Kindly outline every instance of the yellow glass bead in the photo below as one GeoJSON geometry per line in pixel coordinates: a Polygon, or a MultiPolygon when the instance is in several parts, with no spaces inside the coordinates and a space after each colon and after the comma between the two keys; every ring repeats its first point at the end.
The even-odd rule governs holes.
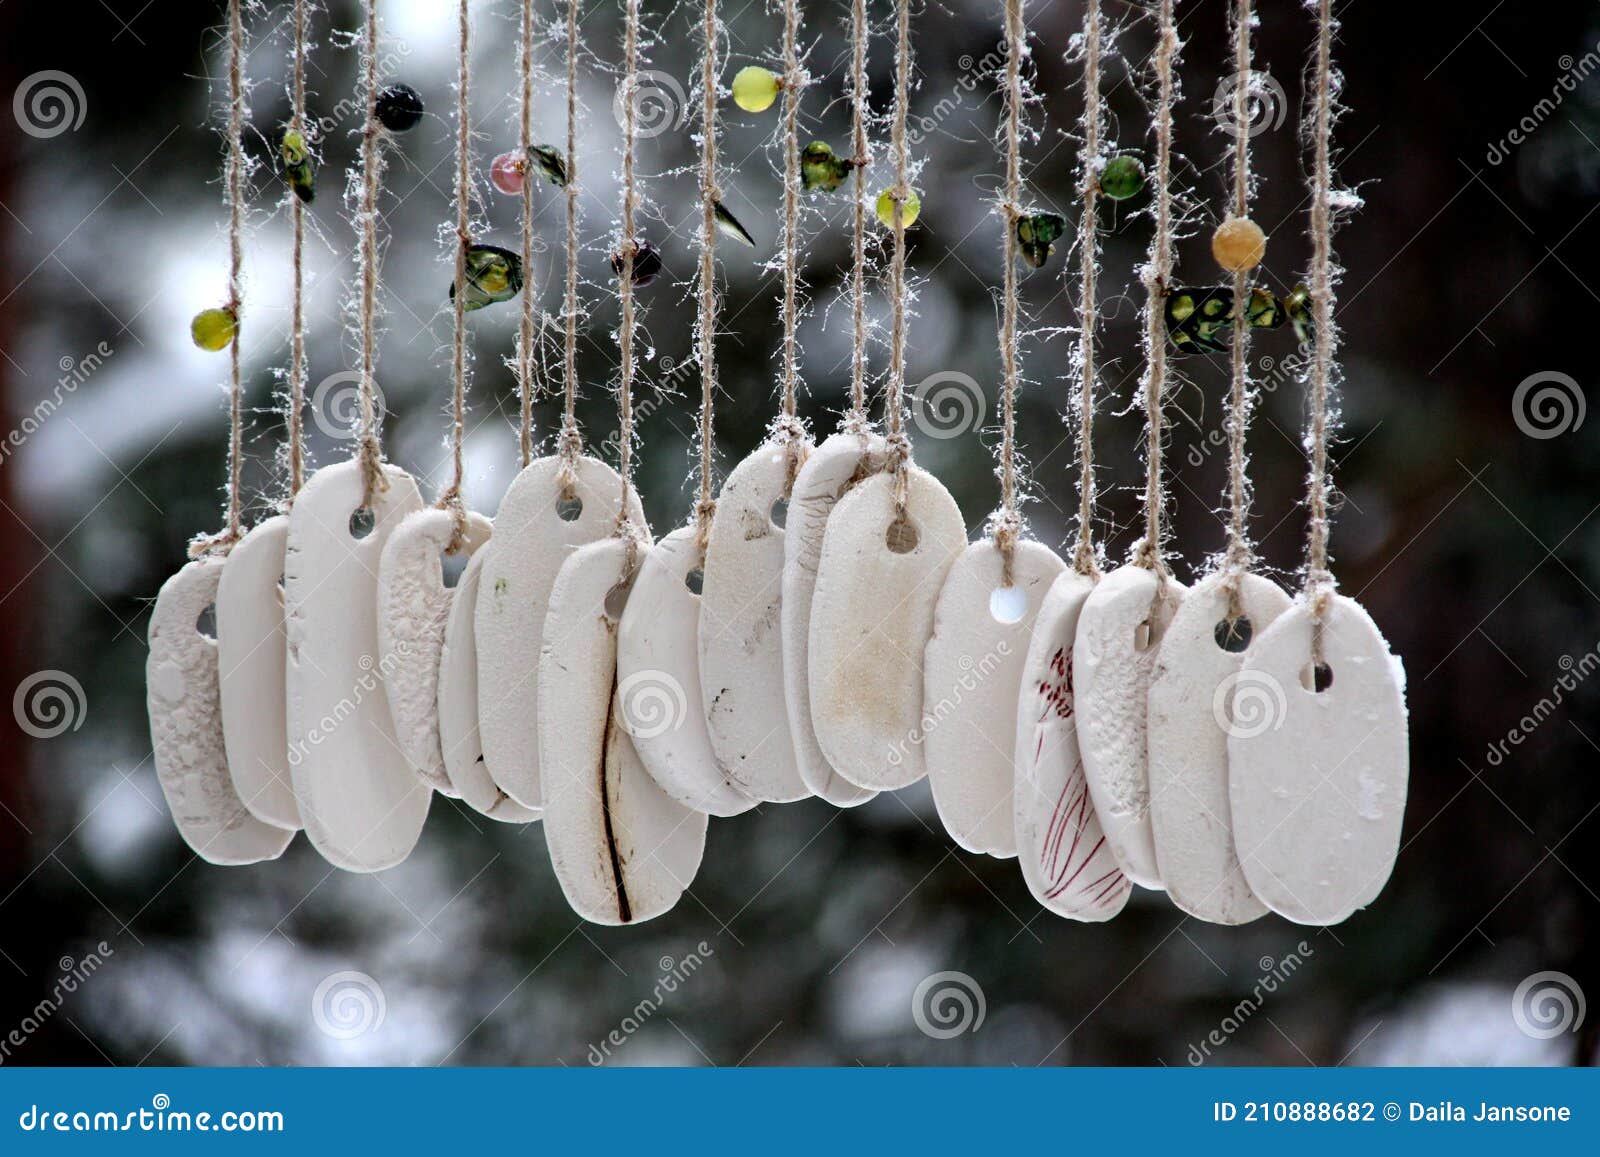
{"type": "Polygon", "coordinates": [[[1212,240],[1213,256],[1222,268],[1230,272],[1240,272],[1249,270],[1260,264],[1265,257],[1267,237],[1259,226],[1247,218],[1234,217],[1226,220],[1217,228],[1212,240]]]}
{"type": "Polygon", "coordinates": [[[237,317],[230,308],[210,308],[197,313],[191,322],[191,335],[194,342],[201,349],[214,352],[227,348],[236,338],[238,327],[237,317]]]}
{"type": "Polygon", "coordinates": [[[735,103],[745,111],[755,113],[763,112],[773,104],[781,88],[778,76],[770,70],[759,66],[747,66],[737,73],[733,81],[732,92],[735,103]]]}
{"type": "MultiPolygon", "coordinates": [[[[891,189],[886,189],[878,195],[875,206],[876,216],[886,228],[894,228],[894,200],[891,189]]],[[[914,224],[920,212],[920,199],[917,193],[911,190],[901,208],[901,227],[908,228],[914,224]]]]}

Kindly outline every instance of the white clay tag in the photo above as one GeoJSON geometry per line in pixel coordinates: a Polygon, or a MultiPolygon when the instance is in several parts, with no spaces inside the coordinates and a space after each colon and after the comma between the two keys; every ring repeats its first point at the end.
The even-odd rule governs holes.
{"type": "Polygon", "coordinates": [[[837,773],[863,789],[893,790],[915,782],[927,774],[923,750],[923,652],[933,629],[934,611],[946,573],[967,545],[966,528],[957,504],[940,482],[924,470],[909,467],[905,524],[897,522],[893,476],[884,473],[864,480],[840,499],[828,519],[813,602],[809,646],[809,671],[813,725],[821,751],[837,773]]]}
{"type": "Polygon", "coordinates": [[[1106,575],[1091,593],[1080,614],[1073,656],[1073,676],[1080,752],[1096,809],[1110,848],[1122,870],[1135,883],[1154,890],[1161,887],[1149,815],[1149,786],[1146,745],[1149,683],[1165,629],[1181,601],[1186,588],[1169,577],[1164,585],[1150,569],[1128,564],[1106,575]]]}
{"type": "Polygon", "coordinates": [[[223,726],[229,769],[236,792],[250,813],[261,821],[292,831],[301,827],[289,770],[285,672],[286,656],[282,580],[289,518],[280,515],[264,520],[239,540],[228,554],[217,593],[215,615],[223,726]]]}
{"type": "Polygon", "coordinates": [[[877,794],[852,784],[836,773],[819,748],[812,725],[809,674],[809,634],[814,593],[827,519],[848,485],[880,464],[884,446],[881,435],[840,433],[830,436],[808,456],[795,481],[786,520],[781,607],[785,700],[800,776],[812,792],[838,807],[854,807],[877,794]]]}
{"type": "Polygon", "coordinates": [[[358,872],[378,871],[404,861],[421,835],[432,793],[408,765],[396,742],[384,683],[393,675],[393,660],[379,651],[377,623],[377,578],[383,546],[404,517],[422,504],[414,480],[397,466],[384,466],[390,486],[372,497],[370,532],[357,538],[352,520],[361,509],[365,490],[360,465],[353,461],[318,469],[297,496],[291,513],[284,572],[288,661],[286,675],[291,776],[302,821],[313,846],[335,866],[358,872]]]}
{"type": "Polygon", "coordinates": [[[718,497],[707,546],[699,621],[700,680],[711,746],[728,781],[754,800],[779,803],[803,799],[811,792],[800,775],[785,702],[781,619],[780,614],[785,531],[773,519],[775,505],[784,499],[792,453],[806,454],[810,444],[792,448],[766,442],[739,463],[728,477],[718,497]]]}
{"type": "MultiPolygon", "coordinates": [[[[1223,573],[1209,576],[1190,589],[1163,638],[1149,693],[1148,746],[1151,820],[1161,881],[1177,908],[1212,923],[1236,925],[1256,919],[1267,910],[1251,892],[1237,861],[1228,792],[1228,737],[1232,732],[1274,727],[1282,719],[1282,697],[1238,677],[1248,652],[1241,645],[1230,651],[1218,642],[1219,623],[1226,642],[1229,600],[1223,573]]],[[[1250,641],[1257,638],[1291,603],[1275,582],[1254,574],[1240,575],[1240,607],[1250,641]]]]}
{"type": "Polygon", "coordinates": [[[1090,794],[1078,746],[1076,705],[1072,679],[1072,656],[1080,611],[1096,583],[1091,577],[1067,570],[1054,581],[1036,615],[1018,699],[1015,748],[1016,770],[1014,810],[1018,860],[1029,889],[1040,903],[1059,915],[1086,922],[1101,922],[1116,916],[1124,907],[1133,888],[1109,849],[1090,794]]]}
{"type": "MultiPolygon", "coordinates": [[[[389,537],[382,554],[379,575],[378,616],[380,652],[392,662],[386,681],[387,697],[400,750],[425,784],[448,795],[456,794],[444,766],[438,718],[438,682],[445,627],[454,592],[444,584],[442,558],[455,533],[456,519],[449,510],[430,508],[409,513],[389,537]]],[[[490,537],[491,523],[481,515],[468,512],[462,549],[470,556],[490,537]]]]}
{"type": "Polygon", "coordinates": [[[555,874],[573,910],[590,922],[613,925],[638,923],[670,910],[696,875],[702,855],[708,818],[675,802],[658,787],[641,764],[622,720],[617,691],[616,643],[619,603],[627,597],[626,543],[614,537],[579,548],[568,556],[552,589],[539,662],[544,828],[555,874]]]}
{"type": "Polygon", "coordinates": [[[622,722],[644,767],[664,792],[685,807],[717,816],[733,816],[749,810],[757,802],[731,785],[717,763],[707,731],[699,675],[698,636],[700,597],[688,586],[691,573],[699,567],[695,526],[674,530],[643,557],[618,628],[618,694],[622,722]]]}
{"type": "Polygon", "coordinates": [[[220,865],[245,865],[278,858],[293,838],[293,831],[261,822],[246,810],[234,787],[226,760],[221,710],[216,642],[198,632],[197,618],[214,603],[224,564],[220,558],[205,558],[190,562],[164,583],[157,597],[148,634],[147,699],[154,759],[158,780],[180,835],[201,859],[220,865]]]}
{"type": "Polygon", "coordinates": [[[1409,761],[1403,667],[1363,608],[1352,599],[1334,596],[1324,616],[1323,648],[1331,683],[1319,692],[1311,689],[1312,614],[1302,601],[1284,613],[1251,644],[1240,672],[1240,682],[1282,696],[1281,726],[1238,731],[1229,739],[1230,791],[1235,842],[1246,879],[1255,895],[1273,911],[1298,924],[1337,924],[1377,897],[1392,870],[1398,850],[1408,785],[1409,761]]]}
{"type": "Polygon", "coordinates": [[[521,807],[495,785],[484,764],[478,725],[478,677],[474,622],[482,568],[494,545],[492,538],[472,555],[457,582],[445,625],[438,679],[439,738],[444,766],[453,789],[473,809],[500,822],[523,823],[538,820],[539,812],[521,807]]]}
{"type": "MultiPolygon", "coordinates": [[[[480,696],[479,725],[485,763],[498,787],[526,808],[540,809],[537,655],[551,588],[567,553],[577,547],[612,535],[622,491],[620,477],[603,462],[587,456],[577,459],[572,493],[580,507],[565,503],[561,484],[562,460],[554,456],[535,460],[520,471],[508,489],[495,516],[495,549],[482,570],[475,622],[480,696]]],[[[629,511],[639,526],[645,521],[634,490],[629,511]]]]}
{"type": "Polygon", "coordinates": [[[991,540],[971,544],[948,571],[937,603],[933,634],[925,649],[923,706],[927,768],[937,811],[950,837],[965,850],[1006,858],[1017,853],[1014,818],[1016,710],[1035,614],[1064,565],[1054,551],[1034,541],[1016,543],[1011,586],[1002,587],[1002,556],[991,540]]]}

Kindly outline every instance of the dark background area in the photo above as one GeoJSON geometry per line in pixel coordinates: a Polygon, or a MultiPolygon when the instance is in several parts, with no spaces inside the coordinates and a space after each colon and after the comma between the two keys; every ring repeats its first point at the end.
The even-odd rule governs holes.
{"type": "MultiPolygon", "coordinates": [[[[1576,680],[1600,642],[1599,418],[1530,436],[1512,408],[1516,387],[1535,374],[1569,374],[1574,405],[1594,386],[1600,112],[1600,17],[1591,3],[1452,6],[1447,20],[1375,3],[1342,5],[1343,177],[1366,201],[1339,236],[1344,382],[1334,554],[1342,589],[1366,604],[1408,668],[1412,771],[1403,849],[1389,887],[1372,907],[1326,932],[1267,918],[1237,930],[1202,925],[1145,891],[1111,924],[1084,927],[1039,912],[1014,865],[958,852],[919,787],[843,813],[815,800],[713,822],[699,879],[673,914],[633,930],[584,926],[561,901],[538,827],[502,827],[440,797],[412,860],[375,878],[335,873],[299,839],[280,862],[230,871],[198,862],[172,830],[150,761],[142,675],[150,603],[193,535],[216,527],[223,469],[225,360],[189,345],[188,317],[222,297],[226,259],[219,189],[220,2],[0,5],[0,97],[44,69],[69,73],[84,93],[79,127],[41,138],[0,114],[0,408],[12,430],[103,342],[112,352],[0,464],[0,694],[44,670],[68,674],[84,691],[67,730],[39,739],[0,711],[0,1035],[29,1018],[69,966],[106,943],[103,966],[5,1055],[5,1063],[581,1063],[689,952],[707,963],[614,1051],[613,1063],[1181,1063],[1292,952],[1304,965],[1212,1049],[1211,1063],[1577,1063],[1596,1059],[1595,1010],[1573,1032],[1529,1036],[1512,1013],[1518,983],[1549,970],[1600,996],[1599,686],[1576,680]],[[910,1011],[918,982],[945,970],[967,973],[987,998],[982,1029],[945,1040],[919,1033],[910,1011]],[[349,1041],[319,1031],[311,1006],[319,982],[344,969],[367,973],[385,993],[385,1022],[349,1041]],[[1526,716],[1536,720],[1518,746],[1493,747],[1526,716]]],[[[919,281],[908,381],[959,370],[988,392],[988,424],[956,439],[917,437],[918,457],[952,488],[975,535],[996,502],[995,288],[1000,278],[994,79],[974,70],[1000,39],[999,5],[963,2],[918,10],[918,113],[942,113],[926,140],[912,264],[919,281]]],[[[384,0],[398,78],[422,88],[434,115],[400,143],[386,194],[388,327],[379,376],[390,410],[385,447],[434,494],[443,475],[449,322],[445,304],[454,5],[384,0]]],[[[668,368],[689,358],[696,213],[689,121],[640,150],[669,276],[647,291],[647,378],[678,387],[642,421],[639,482],[658,536],[688,517],[696,378],[668,368]]],[[[755,445],[776,407],[775,114],[744,114],[726,103],[726,188],[762,251],[721,248],[727,283],[717,444],[723,472],[755,445]]],[[[604,283],[616,202],[618,5],[592,3],[585,18],[584,425],[594,447],[613,431],[614,297],[604,283]]],[[[1018,433],[1029,459],[1032,534],[1059,548],[1076,498],[1066,408],[1074,283],[1065,248],[1022,283],[1031,323],[1018,433]]],[[[1139,520],[1137,276],[1150,222],[1127,209],[1107,214],[1104,400],[1098,430],[1103,539],[1114,560],[1126,556],[1139,520]]],[[[1305,269],[1305,197],[1297,129],[1312,22],[1300,4],[1263,0],[1256,60],[1284,89],[1284,121],[1254,137],[1269,284],[1286,291],[1305,269]]],[[[266,163],[256,171],[248,261],[251,491],[258,516],[281,491],[274,372],[287,358],[287,228],[279,181],[266,163]]],[[[1222,0],[1184,0],[1180,142],[1194,209],[1178,276],[1201,285],[1215,278],[1206,242],[1228,191],[1211,98],[1229,68],[1222,0]]],[[[1185,359],[1169,439],[1174,544],[1186,579],[1221,545],[1222,452],[1201,452],[1220,422],[1224,366],[1185,359]]],[[[846,199],[809,207],[803,414],[827,434],[848,387],[846,199]]],[[[1038,137],[1028,145],[1030,199],[1072,216],[1078,65],[1065,58],[1082,6],[1060,0],[1030,5],[1038,137]]],[[[1251,441],[1263,564],[1292,587],[1303,541],[1302,390],[1287,380],[1263,400],[1251,441]]],[[[490,513],[516,467],[510,306],[477,314],[468,501],[490,513]]],[[[355,139],[344,122],[327,135],[312,257],[312,384],[352,365],[338,315],[352,242],[338,196],[355,139]]],[[[514,2],[475,4],[478,169],[514,142],[514,2]]],[[[806,131],[845,146],[843,3],[805,5],[812,50],[806,131]]],[[[1149,17],[1138,4],[1109,3],[1122,58],[1107,70],[1119,144],[1146,151],[1149,17]]],[[[251,11],[254,156],[284,117],[285,3],[251,11]]],[[[329,37],[358,23],[354,4],[334,3],[316,19],[314,116],[353,94],[354,53],[329,37]]],[[[695,10],[646,3],[651,65],[693,90],[695,10]]],[[[727,69],[777,58],[777,13],[725,0],[727,69]]],[[[515,237],[516,202],[484,193],[491,240],[515,237]]],[[[561,88],[544,80],[536,131],[560,139],[561,88]]],[[[874,106],[888,110],[890,39],[873,39],[874,106]]],[[[1259,374],[1294,348],[1286,330],[1255,342],[1259,374]]],[[[539,233],[559,245],[559,201],[545,196],[539,233]]],[[[318,464],[349,450],[308,424],[318,464]]],[[[547,446],[559,403],[537,407],[547,446]]],[[[533,272],[555,309],[547,264],[533,272]]]]}

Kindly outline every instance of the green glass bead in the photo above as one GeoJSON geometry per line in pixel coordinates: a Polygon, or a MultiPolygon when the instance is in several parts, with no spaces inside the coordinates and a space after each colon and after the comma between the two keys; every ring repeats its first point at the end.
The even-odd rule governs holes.
{"type": "Polygon", "coordinates": [[[222,307],[202,310],[193,319],[191,325],[191,336],[196,346],[210,352],[220,351],[228,347],[237,337],[238,327],[237,315],[231,308],[222,307]]]}
{"type": "MultiPolygon", "coordinates": [[[[477,310],[491,304],[512,300],[523,288],[523,274],[520,256],[508,250],[491,245],[472,245],[467,248],[464,272],[465,287],[464,306],[467,311],[477,310]]],[[[450,289],[450,299],[454,301],[456,288],[453,282],[450,289]]]]}
{"type": "Polygon", "coordinates": [[[1041,213],[1018,217],[1015,224],[1015,235],[1019,256],[1032,267],[1040,268],[1047,262],[1053,250],[1053,243],[1063,235],[1066,227],[1064,218],[1057,214],[1041,213]]]}
{"type": "Polygon", "coordinates": [[[531,155],[540,172],[549,183],[558,187],[566,187],[569,177],[564,154],[553,145],[541,145],[530,149],[531,155]]]}
{"type": "Polygon", "coordinates": [[[757,113],[765,111],[774,103],[780,91],[781,83],[778,76],[770,70],[759,66],[747,66],[736,73],[732,86],[733,98],[738,107],[748,112],[757,113]]]}
{"type": "Polygon", "coordinates": [[[802,187],[808,192],[819,190],[830,192],[837,190],[851,170],[857,166],[856,161],[839,158],[827,143],[813,140],[801,153],[801,167],[802,187]]]}
{"type": "MultiPolygon", "coordinates": [[[[876,216],[885,227],[894,229],[895,205],[892,189],[885,189],[878,196],[875,207],[876,216]]],[[[909,228],[914,224],[920,214],[920,198],[916,191],[911,190],[901,207],[901,228],[909,228]]]]}
{"type": "Polygon", "coordinates": [[[290,187],[301,201],[310,204],[315,198],[315,167],[309,146],[302,132],[290,129],[284,131],[280,144],[280,156],[284,177],[290,187]]]}
{"type": "Polygon", "coordinates": [[[1298,343],[1303,347],[1310,347],[1314,342],[1314,332],[1312,309],[1312,299],[1308,288],[1303,285],[1298,285],[1282,300],[1283,310],[1292,324],[1298,343]]]}
{"type": "Polygon", "coordinates": [[[1145,171],[1138,159],[1128,154],[1119,154],[1107,162],[1100,175],[1100,190],[1111,200],[1120,201],[1135,197],[1145,186],[1145,171]]]}

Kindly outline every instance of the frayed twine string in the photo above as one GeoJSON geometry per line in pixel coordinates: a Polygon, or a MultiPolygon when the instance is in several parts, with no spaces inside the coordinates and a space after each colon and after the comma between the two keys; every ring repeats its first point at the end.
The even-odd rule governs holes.
{"type": "MultiPolygon", "coordinates": [[[[1251,497],[1245,444],[1251,405],[1248,364],[1249,328],[1243,321],[1249,291],[1247,270],[1237,270],[1233,277],[1234,308],[1238,317],[1231,336],[1231,383],[1225,424],[1228,441],[1228,542],[1224,565],[1228,623],[1235,623],[1242,615],[1241,592],[1242,578],[1254,564],[1254,552],[1247,533],[1251,497]]],[[[1234,218],[1248,219],[1251,193],[1250,146],[1250,89],[1252,81],[1252,0],[1236,0],[1232,20],[1234,59],[1232,181],[1234,218]]]]}
{"type": "Polygon", "coordinates": [[[1096,329],[1098,321],[1097,285],[1099,252],[1097,207],[1100,185],[1099,157],[1104,124],[1104,98],[1101,85],[1102,35],[1100,0],[1087,0],[1085,13],[1084,104],[1082,123],[1083,151],[1080,178],[1081,215],[1080,222],[1080,333],[1078,353],[1081,372],[1079,422],[1079,502],[1077,539],[1073,565],[1078,574],[1097,577],[1100,571],[1093,541],[1093,518],[1096,495],[1093,450],[1093,426],[1096,373],[1096,329]]]}
{"type": "Polygon", "coordinates": [[[565,258],[563,384],[564,400],[562,423],[558,441],[558,452],[562,461],[561,480],[564,496],[569,497],[576,480],[576,463],[584,448],[576,416],[578,297],[579,272],[577,134],[578,105],[577,88],[577,64],[579,48],[579,20],[580,0],[567,0],[566,41],[566,176],[565,258]]]}
{"type": "Polygon", "coordinates": [[[527,466],[533,459],[533,400],[537,391],[534,379],[534,352],[540,341],[536,328],[536,296],[532,290],[530,274],[534,255],[534,182],[529,171],[532,147],[534,0],[522,0],[518,63],[520,99],[518,156],[524,168],[521,214],[521,254],[525,283],[522,295],[516,357],[519,400],[519,447],[522,466],[527,466]]]}
{"type": "Polygon", "coordinates": [[[716,0],[705,0],[703,10],[701,176],[702,228],[699,276],[697,329],[701,384],[699,415],[699,464],[698,497],[695,510],[697,555],[704,560],[716,504],[713,491],[715,390],[716,386],[715,341],[718,306],[715,273],[715,248],[716,230],[715,207],[722,194],[717,184],[717,68],[718,32],[716,0]]]}
{"type": "Polygon", "coordinates": [[[452,358],[451,446],[452,460],[451,482],[440,495],[436,505],[452,514],[455,525],[447,553],[456,554],[466,537],[467,521],[463,499],[465,418],[468,371],[467,361],[466,294],[467,253],[471,244],[470,227],[471,189],[470,164],[470,17],[468,0],[458,0],[458,57],[455,198],[456,206],[456,229],[454,315],[452,358]]]}
{"type": "Polygon", "coordinates": [[[787,471],[783,497],[789,496],[801,462],[806,431],[797,414],[799,380],[798,321],[800,149],[798,124],[801,96],[811,80],[798,60],[799,13],[797,0],[782,0],[783,29],[782,44],[784,73],[781,81],[784,173],[782,252],[782,371],[781,417],[772,424],[771,437],[786,449],[787,471]]]}
{"type": "Polygon", "coordinates": [[[629,543],[624,571],[631,574],[636,560],[639,536],[628,511],[632,495],[633,405],[635,314],[633,276],[636,252],[635,217],[637,208],[636,163],[639,8],[640,0],[627,0],[625,10],[624,41],[624,132],[620,267],[618,278],[621,318],[619,327],[620,375],[618,390],[620,498],[615,532],[629,543]]]}
{"type": "Polygon", "coordinates": [[[906,249],[904,206],[910,195],[907,126],[912,55],[910,37],[910,0],[896,0],[897,32],[891,142],[895,178],[891,191],[893,243],[891,269],[892,320],[889,375],[886,388],[885,409],[887,456],[886,466],[894,476],[894,500],[898,514],[904,515],[909,484],[910,444],[904,430],[905,347],[907,320],[906,249]]]}
{"type": "MultiPolygon", "coordinates": [[[[308,373],[305,326],[304,285],[305,230],[304,207],[298,194],[291,187],[287,192],[290,210],[292,237],[291,341],[286,422],[287,449],[290,479],[287,505],[291,504],[304,483],[303,407],[308,373]]],[[[290,130],[304,138],[307,94],[306,66],[307,60],[307,0],[294,0],[293,21],[291,103],[290,130]]]]}
{"type": "Polygon", "coordinates": [[[1310,376],[1310,464],[1307,499],[1308,519],[1305,591],[1313,615],[1312,662],[1321,666],[1323,659],[1323,620],[1335,586],[1328,562],[1329,492],[1327,449],[1330,422],[1328,402],[1329,384],[1334,362],[1336,337],[1333,324],[1335,281],[1332,254],[1332,175],[1331,142],[1333,113],[1332,44],[1335,27],[1330,0],[1319,0],[1316,11],[1317,39],[1314,72],[1314,151],[1311,181],[1310,229],[1312,244],[1311,290],[1314,331],[1314,348],[1310,376]]]}
{"type": "Polygon", "coordinates": [[[383,169],[381,125],[377,115],[378,83],[378,0],[365,0],[361,63],[365,116],[361,144],[362,183],[359,212],[360,308],[360,330],[359,433],[355,452],[363,473],[363,507],[370,508],[374,496],[387,490],[389,483],[384,469],[375,392],[376,334],[376,303],[378,288],[377,203],[383,169]]]}
{"type": "Polygon", "coordinates": [[[1001,586],[1012,586],[1015,548],[1022,526],[1016,496],[1015,405],[1019,374],[1018,299],[1016,224],[1022,214],[1021,143],[1021,120],[1023,99],[1022,62],[1025,46],[1024,0],[1005,0],[1006,73],[1004,202],[999,209],[1003,227],[1003,294],[1000,348],[1002,363],[1002,441],[1000,459],[1001,509],[991,520],[990,530],[1002,564],[1001,586]]]}
{"type": "Polygon", "coordinates": [[[866,380],[867,375],[866,330],[866,170],[871,161],[867,129],[869,92],[866,66],[868,33],[866,0],[852,0],[850,41],[851,53],[850,77],[853,205],[851,233],[851,286],[852,344],[850,409],[843,425],[845,432],[860,435],[868,431],[866,380]]]}

